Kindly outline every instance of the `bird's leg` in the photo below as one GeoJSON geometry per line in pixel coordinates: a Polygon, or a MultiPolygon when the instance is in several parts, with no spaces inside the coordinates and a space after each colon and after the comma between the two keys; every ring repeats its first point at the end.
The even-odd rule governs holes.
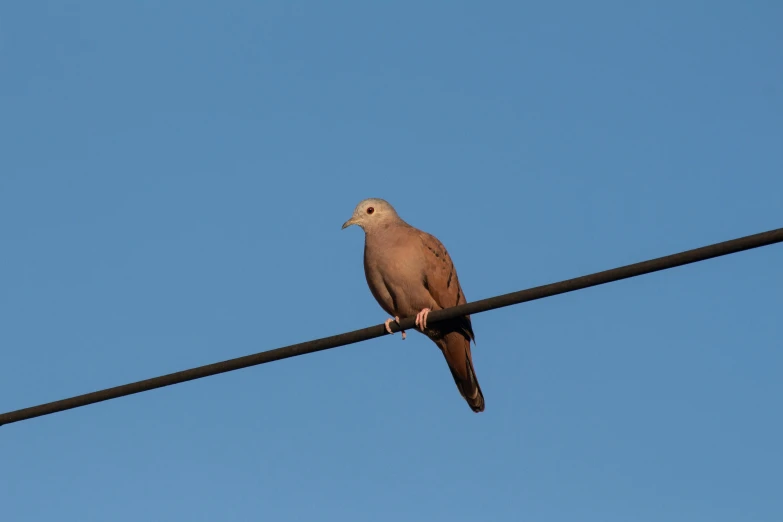
{"type": "MultiPolygon", "coordinates": [[[[393,334],[392,330],[390,328],[390,324],[393,320],[394,321],[399,325],[400,320],[399,317],[395,316],[394,318],[390,318],[386,320],[384,324],[386,329],[388,333],[393,334]]],[[[401,330],[402,340],[406,340],[406,334],[404,330],[401,330]]]]}
{"type": "Polygon", "coordinates": [[[424,331],[426,327],[427,317],[431,309],[429,308],[424,308],[418,313],[416,317],[415,324],[420,327],[421,330],[424,331]]]}

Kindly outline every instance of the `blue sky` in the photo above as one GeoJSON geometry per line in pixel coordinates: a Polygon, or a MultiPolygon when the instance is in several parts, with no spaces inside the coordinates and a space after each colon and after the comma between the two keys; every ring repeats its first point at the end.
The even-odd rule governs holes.
{"type": "MultiPolygon", "coordinates": [[[[363,197],[385,197],[408,222],[440,237],[454,258],[468,299],[479,299],[783,226],[783,5],[779,2],[470,2],[170,2],[28,1],[0,6],[0,239],[0,412],[383,322],[386,316],[368,292],[362,271],[363,233],[339,228],[363,197]]],[[[475,316],[474,360],[488,408],[475,416],[459,396],[440,353],[423,335],[384,338],[162,389],[0,428],[0,504],[7,521],[206,520],[695,521],[781,521],[783,354],[783,246],[778,245],[475,316]]]]}

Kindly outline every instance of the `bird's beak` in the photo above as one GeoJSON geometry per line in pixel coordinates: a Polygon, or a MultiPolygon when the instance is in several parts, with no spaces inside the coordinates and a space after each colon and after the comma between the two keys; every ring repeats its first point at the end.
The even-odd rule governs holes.
{"type": "Polygon", "coordinates": [[[353,217],[348,220],[342,225],[342,229],[344,229],[352,225],[356,224],[356,222],[354,218],[353,217]]]}

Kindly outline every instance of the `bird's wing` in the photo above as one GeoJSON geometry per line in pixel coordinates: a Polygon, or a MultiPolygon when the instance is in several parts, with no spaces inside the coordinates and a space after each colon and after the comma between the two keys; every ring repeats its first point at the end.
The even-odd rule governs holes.
{"type": "MultiPolygon", "coordinates": [[[[424,284],[429,293],[440,308],[447,308],[466,303],[466,299],[459,282],[456,269],[451,258],[443,244],[435,237],[423,231],[419,231],[425,261],[424,276],[424,284]]],[[[468,338],[476,341],[469,316],[465,315],[458,319],[459,328],[466,334],[468,338]]]]}

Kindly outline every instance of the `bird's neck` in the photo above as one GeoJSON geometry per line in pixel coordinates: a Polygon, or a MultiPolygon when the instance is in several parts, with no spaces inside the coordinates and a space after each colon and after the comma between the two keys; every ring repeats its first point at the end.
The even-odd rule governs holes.
{"type": "Polygon", "coordinates": [[[396,221],[376,224],[371,228],[365,230],[365,246],[375,248],[381,251],[385,250],[408,236],[408,231],[416,230],[405,222],[401,220],[396,221]]]}

